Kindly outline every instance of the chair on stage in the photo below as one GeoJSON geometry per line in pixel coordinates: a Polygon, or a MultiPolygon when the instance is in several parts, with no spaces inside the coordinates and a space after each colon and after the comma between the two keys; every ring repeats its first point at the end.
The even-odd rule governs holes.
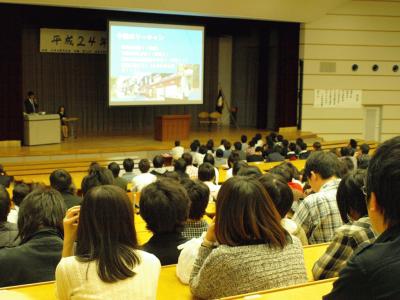
{"type": "Polygon", "coordinates": [[[218,112],[215,111],[209,114],[209,120],[210,128],[214,123],[218,129],[219,128],[220,128],[222,124],[222,114],[221,114],[218,112]]]}
{"type": "Polygon", "coordinates": [[[199,127],[200,127],[201,129],[202,125],[206,125],[206,127],[208,127],[210,123],[208,122],[210,122],[209,117],[209,113],[203,111],[198,114],[199,127]]]}

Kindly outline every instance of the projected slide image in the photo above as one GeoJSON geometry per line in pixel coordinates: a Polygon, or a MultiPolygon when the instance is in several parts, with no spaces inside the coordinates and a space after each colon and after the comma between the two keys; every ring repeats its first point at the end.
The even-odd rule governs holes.
{"type": "Polygon", "coordinates": [[[110,24],[110,63],[109,68],[110,74],[109,81],[110,105],[131,105],[162,104],[191,104],[202,103],[203,77],[203,28],[189,26],[161,27],[154,28],[155,24],[145,24],[135,23],[129,26],[115,22],[110,24]]]}

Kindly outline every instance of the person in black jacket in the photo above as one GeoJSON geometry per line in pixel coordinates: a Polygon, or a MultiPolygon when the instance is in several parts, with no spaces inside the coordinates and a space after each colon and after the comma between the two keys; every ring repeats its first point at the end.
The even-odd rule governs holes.
{"type": "Polygon", "coordinates": [[[37,189],[26,196],[20,207],[18,221],[19,236],[21,240],[21,244],[13,248],[5,248],[0,250],[0,264],[1,268],[0,277],[0,287],[54,280],[56,267],[61,258],[63,243],[63,219],[66,211],[61,194],[57,191],[53,189],[37,189]]]}
{"type": "Polygon", "coordinates": [[[59,169],[52,172],[50,176],[50,181],[51,187],[59,191],[64,199],[65,205],[67,209],[77,205],[80,205],[82,201],[82,198],[75,195],[71,176],[67,170],[59,169]]]}
{"type": "Polygon", "coordinates": [[[39,112],[39,108],[35,94],[31,91],[29,91],[28,94],[28,98],[24,100],[24,104],[25,112],[28,114],[34,113],[38,113],[39,112]]]}

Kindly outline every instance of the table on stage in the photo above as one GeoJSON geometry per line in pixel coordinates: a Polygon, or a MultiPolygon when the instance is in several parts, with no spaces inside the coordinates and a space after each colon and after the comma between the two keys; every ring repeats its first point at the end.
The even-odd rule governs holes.
{"type": "Polygon", "coordinates": [[[68,118],[67,118],[63,121],[68,125],[69,131],[69,136],[75,138],[77,138],[77,127],[76,125],[79,120],[79,118],[75,117],[70,117],[68,118]]]}
{"type": "Polygon", "coordinates": [[[155,131],[154,136],[155,140],[163,141],[174,140],[184,140],[189,138],[190,125],[191,119],[191,115],[165,115],[156,117],[155,122],[155,131]]]}

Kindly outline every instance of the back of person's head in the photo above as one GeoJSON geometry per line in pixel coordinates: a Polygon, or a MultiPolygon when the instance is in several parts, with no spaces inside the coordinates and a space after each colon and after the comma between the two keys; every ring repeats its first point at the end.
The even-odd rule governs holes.
{"type": "Polygon", "coordinates": [[[300,178],[300,174],[297,168],[289,161],[283,161],[279,166],[283,168],[286,168],[290,173],[291,179],[295,178],[293,179],[299,180],[300,178]]]}
{"type": "Polygon", "coordinates": [[[110,283],[125,279],[129,277],[133,277],[135,273],[132,269],[141,261],[134,251],[138,246],[134,222],[134,214],[132,206],[126,193],[121,189],[115,186],[109,185],[94,187],[86,194],[81,205],[77,238],[77,244],[75,254],[79,261],[88,262],[93,261],[97,261],[97,272],[101,280],[110,283]]]}
{"type": "Polygon", "coordinates": [[[340,151],[340,155],[343,157],[349,156],[351,155],[350,152],[350,148],[348,147],[341,147],[340,151]]]}
{"type": "Polygon", "coordinates": [[[114,177],[111,171],[102,167],[98,170],[91,173],[83,178],[81,185],[81,189],[84,196],[91,188],[98,186],[105,185],[109,185],[114,183],[114,177]]]}
{"type": "Polygon", "coordinates": [[[364,195],[362,191],[366,176],[366,170],[356,170],[355,172],[351,172],[342,178],[337,191],[337,203],[342,221],[345,223],[349,223],[349,216],[354,215],[354,213],[360,217],[364,217],[368,214],[367,207],[364,195]]]}
{"type": "Polygon", "coordinates": [[[124,158],[123,164],[124,170],[127,172],[132,172],[134,167],[134,161],[130,158],[126,158],[125,160],[124,158]]]}
{"type": "Polygon", "coordinates": [[[299,138],[296,139],[296,146],[297,144],[300,148],[301,146],[304,142],[304,140],[303,139],[299,137],[299,138]]]}
{"type": "Polygon", "coordinates": [[[199,180],[203,181],[212,181],[215,177],[215,170],[214,166],[207,162],[200,165],[198,171],[198,176],[199,180]]]}
{"type": "Polygon", "coordinates": [[[209,139],[207,142],[206,146],[208,150],[212,151],[212,152],[214,151],[213,147],[214,149],[214,143],[213,139],[209,139]]]}
{"type": "Polygon", "coordinates": [[[185,173],[186,172],[187,164],[185,160],[186,159],[181,158],[179,159],[174,161],[174,171],[179,172],[185,173]]]}
{"type": "Polygon", "coordinates": [[[351,158],[349,157],[342,157],[340,160],[341,166],[340,166],[342,171],[340,172],[340,176],[341,178],[345,176],[348,173],[354,170],[355,167],[353,162],[351,158]]]}
{"type": "Polygon", "coordinates": [[[205,145],[201,145],[199,148],[199,153],[203,155],[205,155],[207,152],[207,147],[205,145]]]}
{"type": "Polygon", "coordinates": [[[176,148],[177,147],[180,146],[180,140],[176,140],[174,144],[176,148]]]}
{"type": "Polygon", "coordinates": [[[228,165],[231,169],[232,168],[234,163],[240,160],[240,157],[238,152],[234,151],[229,155],[228,160],[228,165]]]}
{"type": "Polygon", "coordinates": [[[193,158],[191,154],[187,152],[186,152],[182,154],[182,159],[184,159],[186,163],[187,166],[192,165],[193,161],[193,158]]]}
{"type": "Polygon", "coordinates": [[[153,167],[156,168],[162,168],[165,162],[165,160],[163,156],[161,155],[156,155],[153,159],[153,167]]]}
{"type": "Polygon", "coordinates": [[[28,91],[28,97],[34,96],[34,92],[32,91],[28,91]]]}
{"type": "Polygon", "coordinates": [[[20,206],[23,200],[30,192],[31,191],[29,186],[27,184],[23,183],[17,183],[19,184],[15,184],[12,192],[13,196],[13,200],[12,198],[13,203],[17,206],[20,206]]]}
{"type": "Polygon", "coordinates": [[[306,162],[304,173],[304,177],[308,179],[311,175],[311,172],[313,172],[320,175],[322,179],[327,179],[333,176],[337,176],[339,173],[339,161],[337,157],[333,153],[320,151],[314,151],[309,157],[306,162]]]}
{"type": "Polygon", "coordinates": [[[284,182],[280,176],[274,174],[268,173],[261,176],[259,180],[268,193],[275,205],[281,217],[284,218],[287,214],[291,208],[294,200],[293,192],[287,184],[288,183],[284,182]]]}
{"type": "Polygon", "coordinates": [[[101,166],[98,162],[91,162],[89,166],[88,173],[88,174],[99,171],[102,167],[101,166]]]}
{"type": "Polygon", "coordinates": [[[145,221],[149,230],[156,234],[181,232],[188,215],[190,202],[189,198],[186,191],[181,184],[173,180],[166,178],[155,182],[147,186],[142,190],[140,198],[140,214],[145,221]]]}
{"type": "Polygon", "coordinates": [[[193,142],[196,146],[198,148],[201,144],[199,140],[198,139],[194,139],[196,140],[193,140],[193,142]]]}
{"type": "Polygon", "coordinates": [[[179,173],[175,171],[168,171],[164,173],[164,177],[167,178],[171,179],[172,180],[176,180],[174,181],[180,182],[182,173],[180,171],[179,173]]]}
{"type": "Polygon", "coordinates": [[[108,166],[108,168],[112,173],[114,178],[117,178],[118,177],[120,172],[120,168],[119,164],[115,162],[111,162],[108,166]]]}
{"type": "Polygon", "coordinates": [[[263,148],[262,150],[262,147],[259,146],[255,148],[255,152],[258,153],[262,152],[263,148]]]}
{"type": "Polygon", "coordinates": [[[247,135],[241,135],[241,141],[242,143],[246,143],[247,141],[247,135]]]}
{"type": "Polygon", "coordinates": [[[50,176],[50,183],[51,187],[57,190],[61,193],[68,193],[72,191],[72,180],[71,176],[68,171],[62,169],[58,169],[58,170],[53,171],[50,176]]]}
{"type": "Polygon", "coordinates": [[[232,169],[232,175],[235,176],[237,175],[241,168],[246,167],[248,167],[249,166],[247,162],[245,161],[238,161],[234,162],[232,169]]]}
{"type": "Polygon", "coordinates": [[[281,218],[270,197],[262,185],[257,179],[244,177],[240,176],[236,176],[229,179],[222,185],[217,197],[216,206],[215,233],[217,241],[221,244],[231,246],[236,246],[258,244],[268,244],[272,247],[278,247],[283,248],[287,242],[287,234],[280,224],[281,218]]]}
{"type": "Polygon", "coordinates": [[[205,155],[203,161],[203,163],[209,163],[214,166],[215,162],[214,156],[211,154],[209,153],[205,155]]]}
{"type": "Polygon", "coordinates": [[[217,149],[216,152],[216,157],[221,158],[223,157],[223,150],[221,149],[217,149]]]}
{"type": "Polygon", "coordinates": [[[242,149],[242,143],[238,142],[235,142],[234,145],[234,149],[238,151],[241,151],[242,149]]]}
{"type": "Polygon", "coordinates": [[[358,145],[357,141],[354,139],[350,139],[349,144],[350,147],[354,149],[356,149],[358,145]]]}
{"type": "Polygon", "coordinates": [[[221,139],[220,144],[220,145],[224,145],[226,141],[226,139],[221,139]]]}
{"type": "Polygon", "coordinates": [[[284,148],[288,148],[289,146],[289,141],[287,139],[283,139],[282,142],[282,147],[284,148]]]}
{"type": "Polygon", "coordinates": [[[365,144],[360,145],[360,149],[362,154],[369,154],[370,148],[370,146],[369,145],[364,143],[365,144]]]}
{"type": "Polygon", "coordinates": [[[281,164],[272,168],[268,171],[268,173],[280,176],[286,183],[288,183],[292,181],[292,176],[291,172],[288,168],[281,164]]]}
{"type": "Polygon", "coordinates": [[[322,146],[320,142],[317,141],[313,143],[313,145],[314,151],[318,151],[322,150],[322,146]]]}
{"type": "Polygon", "coordinates": [[[284,138],[283,135],[279,135],[281,134],[277,135],[276,139],[277,139],[278,142],[282,142],[284,138]]]}
{"type": "Polygon", "coordinates": [[[5,187],[4,188],[1,184],[0,187],[0,227],[1,229],[1,224],[7,221],[7,217],[10,211],[11,202],[10,199],[9,194],[5,187]]]}
{"type": "Polygon", "coordinates": [[[149,171],[150,167],[150,163],[148,159],[141,159],[139,162],[139,169],[141,172],[142,173],[147,173],[149,171]]]}
{"type": "Polygon", "coordinates": [[[188,218],[194,220],[200,220],[204,215],[209,201],[210,191],[208,187],[202,182],[198,180],[194,181],[189,179],[182,181],[183,188],[185,188],[190,199],[190,207],[189,214],[188,218]]]}
{"type": "Polygon", "coordinates": [[[273,148],[273,152],[276,153],[282,154],[282,150],[283,150],[282,146],[278,144],[275,144],[273,148]]]}
{"type": "Polygon", "coordinates": [[[400,140],[400,136],[387,140],[377,148],[371,159],[367,170],[366,191],[368,201],[370,201],[371,193],[374,193],[376,200],[378,206],[383,215],[385,223],[390,227],[396,224],[400,223],[400,140]]]}
{"type": "Polygon", "coordinates": [[[294,151],[292,152],[296,151],[297,147],[295,143],[291,142],[288,147],[290,151],[294,151]]]}
{"type": "Polygon", "coordinates": [[[300,144],[301,151],[302,150],[304,150],[302,151],[307,150],[307,144],[304,142],[300,144]]]}
{"type": "Polygon", "coordinates": [[[190,144],[190,148],[192,152],[196,152],[198,148],[198,147],[197,143],[193,142],[190,144]]]}
{"type": "Polygon", "coordinates": [[[225,149],[226,150],[230,150],[231,146],[231,143],[229,141],[225,141],[224,145],[225,149]]]}
{"type": "Polygon", "coordinates": [[[21,239],[21,243],[24,243],[30,239],[38,230],[47,228],[56,230],[61,235],[63,232],[63,220],[66,210],[63,197],[57,190],[50,188],[37,188],[26,196],[19,209],[18,218],[18,224],[19,236],[21,239]]]}
{"type": "Polygon", "coordinates": [[[249,146],[252,147],[254,147],[256,145],[256,141],[253,139],[249,142],[249,146]]]}
{"type": "Polygon", "coordinates": [[[244,177],[250,176],[254,178],[258,178],[258,177],[262,176],[262,173],[258,167],[254,166],[249,166],[245,167],[241,167],[237,173],[237,176],[246,176],[244,177]]]}

